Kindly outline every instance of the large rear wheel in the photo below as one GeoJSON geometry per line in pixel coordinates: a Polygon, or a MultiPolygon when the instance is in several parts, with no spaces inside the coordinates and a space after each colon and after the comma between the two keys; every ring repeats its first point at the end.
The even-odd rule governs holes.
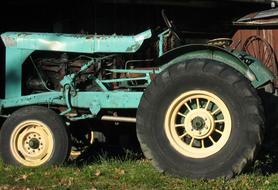
{"type": "Polygon", "coordinates": [[[241,172],[248,162],[252,162],[262,141],[263,111],[260,100],[255,90],[247,79],[238,72],[222,63],[217,61],[206,59],[194,59],[170,67],[155,78],[151,84],[146,90],[142,98],[138,109],[137,118],[137,135],[144,153],[147,158],[151,160],[158,169],[176,175],[197,178],[211,178],[219,176],[223,176],[230,177],[241,172]]]}

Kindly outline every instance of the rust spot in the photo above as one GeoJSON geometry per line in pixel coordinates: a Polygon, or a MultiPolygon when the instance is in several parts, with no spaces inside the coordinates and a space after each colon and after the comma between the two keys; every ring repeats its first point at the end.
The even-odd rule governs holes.
{"type": "Polygon", "coordinates": [[[126,52],[132,52],[137,51],[140,46],[141,45],[137,43],[133,45],[132,45],[126,49],[126,52]]]}
{"type": "Polygon", "coordinates": [[[88,35],[87,34],[86,39],[91,39],[95,36],[93,35],[88,35]]]}
{"type": "Polygon", "coordinates": [[[33,34],[25,32],[23,32],[21,33],[20,34],[19,32],[18,37],[25,37],[33,34]]]}
{"type": "Polygon", "coordinates": [[[2,36],[2,39],[6,47],[10,47],[18,45],[17,44],[15,39],[11,37],[2,36]]]}

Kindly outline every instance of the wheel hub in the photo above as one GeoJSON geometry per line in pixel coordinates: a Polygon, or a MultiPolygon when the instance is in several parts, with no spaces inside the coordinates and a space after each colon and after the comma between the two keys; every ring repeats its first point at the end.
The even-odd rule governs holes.
{"type": "Polygon", "coordinates": [[[192,110],[191,112],[186,115],[184,124],[185,128],[185,130],[191,137],[199,139],[205,138],[211,134],[214,128],[214,120],[210,113],[204,109],[200,108],[198,109],[192,110]]]}
{"type": "Polygon", "coordinates": [[[34,158],[41,154],[45,154],[45,153],[47,146],[45,146],[46,136],[42,133],[43,131],[38,128],[40,127],[33,127],[28,129],[30,130],[25,132],[24,132],[19,135],[19,140],[22,140],[23,144],[21,145],[19,145],[19,149],[21,152],[21,154],[25,155],[29,158],[34,158]]]}
{"type": "Polygon", "coordinates": [[[29,142],[30,143],[28,143],[31,148],[34,149],[38,149],[40,145],[40,141],[36,138],[32,138],[29,142]]]}
{"type": "Polygon", "coordinates": [[[199,131],[203,129],[205,125],[205,123],[204,119],[198,116],[194,118],[191,122],[192,124],[192,128],[195,130],[199,130],[199,131]]]}

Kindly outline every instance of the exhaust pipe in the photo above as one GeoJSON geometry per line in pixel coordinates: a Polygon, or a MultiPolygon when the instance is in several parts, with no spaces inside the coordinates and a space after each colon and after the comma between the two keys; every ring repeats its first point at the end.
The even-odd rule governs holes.
{"type": "Polygon", "coordinates": [[[121,122],[136,123],[136,118],[132,117],[128,117],[112,116],[105,115],[101,117],[101,120],[106,121],[110,121],[121,122]]]}

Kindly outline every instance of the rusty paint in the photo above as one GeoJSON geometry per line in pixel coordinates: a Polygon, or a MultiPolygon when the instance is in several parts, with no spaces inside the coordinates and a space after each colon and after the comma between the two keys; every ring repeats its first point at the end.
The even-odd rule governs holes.
{"type": "Polygon", "coordinates": [[[274,8],[276,9],[271,9],[259,12],[252,13],[245,16],[239,19],[235,22],[233,23],[236,25],[250,26],[259,25],[257,26],[265,25],[269,26],[270,25],[277,25],[278,23],[278,8],[274,8]]]}
{"type": "Polygon", "coordinates": [[[94,38],[95,35],[88,35],[87,34],[86,39],[90,39],[94,38]]]}
{"type": "Polygon", "coordinates": [[[18,37],[22,37],[22,38],[32,35],[31,33],[26,32],[22,32],[18,34],[18,37]]]}
{"type": "Polygon", "coordinates": [[[139,43],[134,43],[136,44],[132,45],[126,49],[126,52],[130,52],[135,51],[141,46],[139,43]]]}
{"type": "MultiPolygon", "coordinates": [[[[273,16],[269,16],[256,18],[257,15],[264,15],[259,13],[252,13],[240,19],[234,23],[239,28],[235,33],[232,38],[233,42],[230,47],[245,51],[258,59],[262,62],[272,71],[274,75],[278,78],[278,65],[277,59],[278,51],[278,15],[273,16]]],[[[275,87],[278,88],[278,80],[277,78],[274,82],[275,87]]]]}
{"type": "Polygon", "coordinates": [[[8,47],[16,46],[17,44],[16,40],[14,38],[10,37],[2,36],[2,39],[5,45],[8,47]]]}

